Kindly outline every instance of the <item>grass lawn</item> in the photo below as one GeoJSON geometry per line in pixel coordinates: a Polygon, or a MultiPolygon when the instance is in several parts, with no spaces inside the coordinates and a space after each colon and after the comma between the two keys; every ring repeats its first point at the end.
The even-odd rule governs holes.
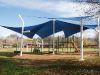
{"type": "MultiPolygon", "coordinates": [[[[76,50],[73,48],[62,48],[64,49],[61,48],[57,49],[58,50],[60,51],[58,52],[63,52],[61,51],[66,52],[74,52],[76,50]]],[[[0,52],[12,52],[16,51],[16,48],[0,48],[0,52]]],[[[98,48],[84,48],[85,53],[87,51],[98,51],[98,48]]],[[[31,52],[31,48],[26,49],[28,48],[23,48],[23,52],[31,52]]],[[[49,51],[47,50],[52,51],[52,48],[48,49],[49,48],[43,48],[43,51],[49,51]]],[[[17,49],[20,50],[20,48],[17,49]]],[[[33,47],[32,51],[34,49],[33,47]]],[[[42,49],[40,48],[39,48],[40,50],[42,49]]],[[[55,50],[56,52],[56,48],[55,50]]]]}
{"type": "Polygon", "coordinates": [[[16,59],[11,57],[13,56],[11,52],[7,52],[5,51],[3,55],[1,51],[0,54],[0,75],[100,75],[100,57],[98,56],[92,56],[94,57],[90,59],[89,57],[85,58],[85,60],[84,61],[80,61],[77,59],[70,58],[70,59],[53,60],[36,60],[20,59],[16,59]]]}
{"type": "Polygon", "coordinates": [[[0,57],[0,75],[99,75],[100,73],[100,59],[96,58],[96,59],[89,60],[91,59],[86,60],[82,62],[83,61],[78,61],[73,59],[67,60],[60,60],[44,61],[40,61],[24,60],[15,59],[4,57],[0,57]]]}

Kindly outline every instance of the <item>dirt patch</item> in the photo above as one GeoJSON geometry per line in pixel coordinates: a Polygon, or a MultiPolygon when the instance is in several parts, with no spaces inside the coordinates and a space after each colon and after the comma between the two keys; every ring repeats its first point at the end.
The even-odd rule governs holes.
{"type": "MultiPolygon", "coordinates": [[[[26,59],[37,60],[53,60],[66,59],[78,59],[79,61],[80,57],[80,53],[69,53],[67,54],[54,54],[56,55],[50,54],[44,54],[40,55],[30,54],[24,54],[21,56],[17,55],[12,58],[22,59],[26,59]]],[[[87,52],[85,53],[84,54],[84,58],[94,58],[95,55],[95,57],[99,55],[95,52],[87,52]]]]}
{"type": "Polygon", "coordinates": [[[44,55],[46,54],[42,55],[38,55],[28,54],[23,54],[23,56],[19,56],[19,55],[12,57],[15,58],[22,59],[26,59],[39,60],[48,60],[61,59],[71,59],[69,58],[73,59],[76,58],[74,59],[79,58],[79,55],[46,55],[48,54],[44,55]]]}

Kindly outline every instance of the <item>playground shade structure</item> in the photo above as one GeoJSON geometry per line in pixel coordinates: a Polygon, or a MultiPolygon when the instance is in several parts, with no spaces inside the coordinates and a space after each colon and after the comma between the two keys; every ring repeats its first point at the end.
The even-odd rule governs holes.
{"type": "MultiPolygon", "coordinates": [[[[30,26],[26,27],[24,27],[24,31],[25,31],[31,31],[26,33],[26,32],[24,34],[24,35],[30,38],[34,38],[32,37],[36,34],[40,36],[41,38],[45,38],[53,34],[53,20],[50,20],[50,21],[37,25],[30,26]]],[[[67,37],[74,34],[78,32],[80,32],[80,25],[66,22],[61,21],[57,20],[55,20],[55,33],[60,32],[58,31],[63,31],[65,35],[65,37],[67,37]]],[[[12,30],[16,32],[21,33],[22,27],[14,27],[2,26],[2,27],[12,30]]],[[[85,26],[87,27],[83,26],[83,30],[85,30],[89,28],[90,27],[85,26]]]]}
{"type": "Polygon", "coordinates": [[[86,25],[84,26],[90,29],[94,29],[98,26],[96,25],[86,25]]]}
{"type": "MultiPolygon", "coordinates": [[[[65,35],[65,37],[67,37],[74,34],[78,32],[80,32],[80,25],[71,23],[63,22],[64,21],[55,20],[55,33],[60,32],[58,31],[63,31],[65,35]]],[[[38,31],[36,34],[37,34],[42,38],[48,37],[48,36],[53,34],[53,21],[52,20],[50,21],[46,24],[43,26],[45,27],[43,27],[39,30],[38,31]]],[[[85,30],[89,28],[85,27],[83,29],[85,30]]]]}

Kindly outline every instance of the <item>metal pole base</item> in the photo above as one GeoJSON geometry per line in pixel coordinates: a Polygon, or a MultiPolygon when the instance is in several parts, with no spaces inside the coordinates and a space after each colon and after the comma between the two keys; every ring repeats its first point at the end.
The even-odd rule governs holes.
{"type": "Polygon", "coordinates": [[[22,56],[22,50],[20,53],[20,56],[22,56]]]}
{"type": "Polygon", "coordinates": [[[55,52],[53,50],[53,55],[55,55],[55,52]]]}
{"type": "Polygon", "coordinates": [[[86,59],[80,58],[79,61],[84,61],[86,59]]]}

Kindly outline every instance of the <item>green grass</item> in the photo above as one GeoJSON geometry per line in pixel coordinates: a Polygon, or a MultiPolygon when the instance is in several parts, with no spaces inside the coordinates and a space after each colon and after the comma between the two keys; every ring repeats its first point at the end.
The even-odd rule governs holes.
{"type": "Polygon", "coordinates": [[[83,62],[78,61],[74,59],[68,60],[61,60],[45,61],[39,61],[25,60],[21,60],[9,58],[6,58],[0,57],[0,75],[99,75],[100,73],[100,63],[99,65],[100,60],[99,58],[93,59],[92,60],[92,61],[90,59],[86,60],[83,62]],[[95,62],[92,62],[93,60],[95,62]]]}
{"type": "MultiPolygon", "coordinates": [[[[0,52],[14,52],[16,49],[17,48],[0,48],[0,52]]],[[[60,48],[59,47],[59,52],[63,52],[61,51],[66,52],[74,52],[76,50],[73,48],[62,48],[64,49],[60,48]]],[[[84,51],[98,51],[98,48],[84,48],[84,51]]],[[[31,52],[31,48],[28,48],[28,51],[27,48],[23,48],[23,52],[31,52]]],[[[48,48],[43,48],[43,51],[48,51],[48,48]]],[[[52,51],[52,48],[50,48],[50,51],[52,51]]],[[[20,49],[21,48],[17,49],[20,50],[20,49]]],[[[40,48],[39,48],[40,50],[42,49],[40,48]]],[[[34,49],[34,48],[33,47],[33,49],[34,49]]],[[[56,52],[56,49],[55,50],[56,52]]]]}
{"type": "MultiPolygon", "coordinates": [[[[100,58],[99,56],[95,56],[92,58],[91,59],[88,57],[85,58],[85,61],[80,61],[77,59],[69,58],[71,59],[61,60],[55,60],[41,61],[43,60],[39,61],[28,60],[22,59],[16,59],[12,58],[13,54],[12,52],[13,52],[15,48],[12,49],[12,48],[8,49],[0,49],[0,75],[99,75],[100,73],[100,58]]],[[[85,51],[97,51],[97,49],[85,48],[85,51]]]]}

